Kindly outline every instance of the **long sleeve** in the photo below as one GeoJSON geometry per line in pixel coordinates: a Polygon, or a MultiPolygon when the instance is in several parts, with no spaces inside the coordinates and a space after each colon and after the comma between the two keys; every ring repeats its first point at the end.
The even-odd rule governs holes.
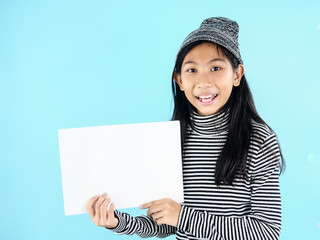
{"type": "Polygon", "coordinates": [[[143,238],[154,237],[164,238],[176,233],[176,227],[164,224],[159,226],[157,224],[151,217],[145,216],[141,216],[133,217],[130,215],[126,213],[122,213],[118,211],[114,211],[119,220],[118,226],[115,228],[110,230],[118,234],[125,234],[129,235],[136,234],[141,237],[143,238]]]}
{"type": "Polygon", "coordinates": [[[250,214],[239,217],[231,217],[211,214],[207,211],[198,211],[189,206],[183,206],[181,211],[177,228],[178,232],[180,231],[189,236],[199,239],[203,238],[210,239],[278,239],[281,227],[281,201],[279,185],[279,167],[280,153],[276,135],[272,134],[266,137],[255,153],[252,159],[251,186],[251,209],[250,214]]]}

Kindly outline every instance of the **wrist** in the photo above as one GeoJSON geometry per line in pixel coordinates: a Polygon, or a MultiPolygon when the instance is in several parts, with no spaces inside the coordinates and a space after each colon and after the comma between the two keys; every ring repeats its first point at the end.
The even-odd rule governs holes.
{"type": "Polygon", "coordinates": [[[127,216],[127,214],[119,212],[120,211],[115,210],[115,217],[117,220],[117,225],[113,228],[106,228],[116,233],[120,233],[121,232],[125,230],[123,229],[125,229],[127,225],[127,221],[125,216],[127,216]]]}
{"type": "Polygon", "coordinates": [[[114,223],[109,226],[104,227],[108,229],[111,230],[117,228],[118,224],[119,224],[119,220],[117,216],[115,216],[115,220],[114,223]]]}

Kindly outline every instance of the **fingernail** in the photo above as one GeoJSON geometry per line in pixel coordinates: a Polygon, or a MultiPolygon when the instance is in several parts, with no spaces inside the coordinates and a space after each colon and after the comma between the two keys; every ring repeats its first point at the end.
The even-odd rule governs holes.
{"type": "Polygon", "coordinates": [[[142,209],[143,209],[143,205],[139,205],[139,208],[142,209]]]}

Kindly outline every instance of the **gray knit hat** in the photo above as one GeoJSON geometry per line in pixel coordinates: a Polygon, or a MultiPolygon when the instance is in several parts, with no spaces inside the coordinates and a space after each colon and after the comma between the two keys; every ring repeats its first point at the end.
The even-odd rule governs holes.
{"type": "Polygon", "coordinates": [[[204,20],[201,24],[199,28],[189,34],[184,41],[178,52],[178,56],[182,49],[183,49],[188,45],[194,42],[198,41],[203,40],[215,43],[220,45],[224,47],[232,53],[238,60],[242,64],[243,62],[240,53],[238,41],[239,28],[238,23],[234,21],[227,18],[219,17],[211,17],[213,18],[208,18],[204,20]]]}

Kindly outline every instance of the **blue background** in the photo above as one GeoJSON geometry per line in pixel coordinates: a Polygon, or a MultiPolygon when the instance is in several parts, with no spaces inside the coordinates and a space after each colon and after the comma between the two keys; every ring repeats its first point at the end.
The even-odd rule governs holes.
{"type": "MultiPolygon", "coordinates": [[[[256,1],[168,1],[97,1],[34,1],[0,0],[0,176],[1,198],[0,239],[138,239],[138,237],[118,236],[93,224],[88,215],[64,216],[63,200],[57,129],[129,123],[165,121],[170,119],[173,104],[171,94],[171,74],[177,52],[186,35],[199,26],[203,19],[213,16],[224,16],[236,20],[240,26],[240,47],[246,70],[246,75],[252,90],[259,113],[278,135],[287,164],[286,173],[280,177],[283,206],[283,226],[280,239],[320,239],[320,114],[319,107],[320,1],[279,1],[271,0],[260,3],[256,1]]],[[[134,215],[142,213],[136,208],[128,211],[134,215]]],[[[176,239],[173,235],[167,239],[176,239]]]]}

